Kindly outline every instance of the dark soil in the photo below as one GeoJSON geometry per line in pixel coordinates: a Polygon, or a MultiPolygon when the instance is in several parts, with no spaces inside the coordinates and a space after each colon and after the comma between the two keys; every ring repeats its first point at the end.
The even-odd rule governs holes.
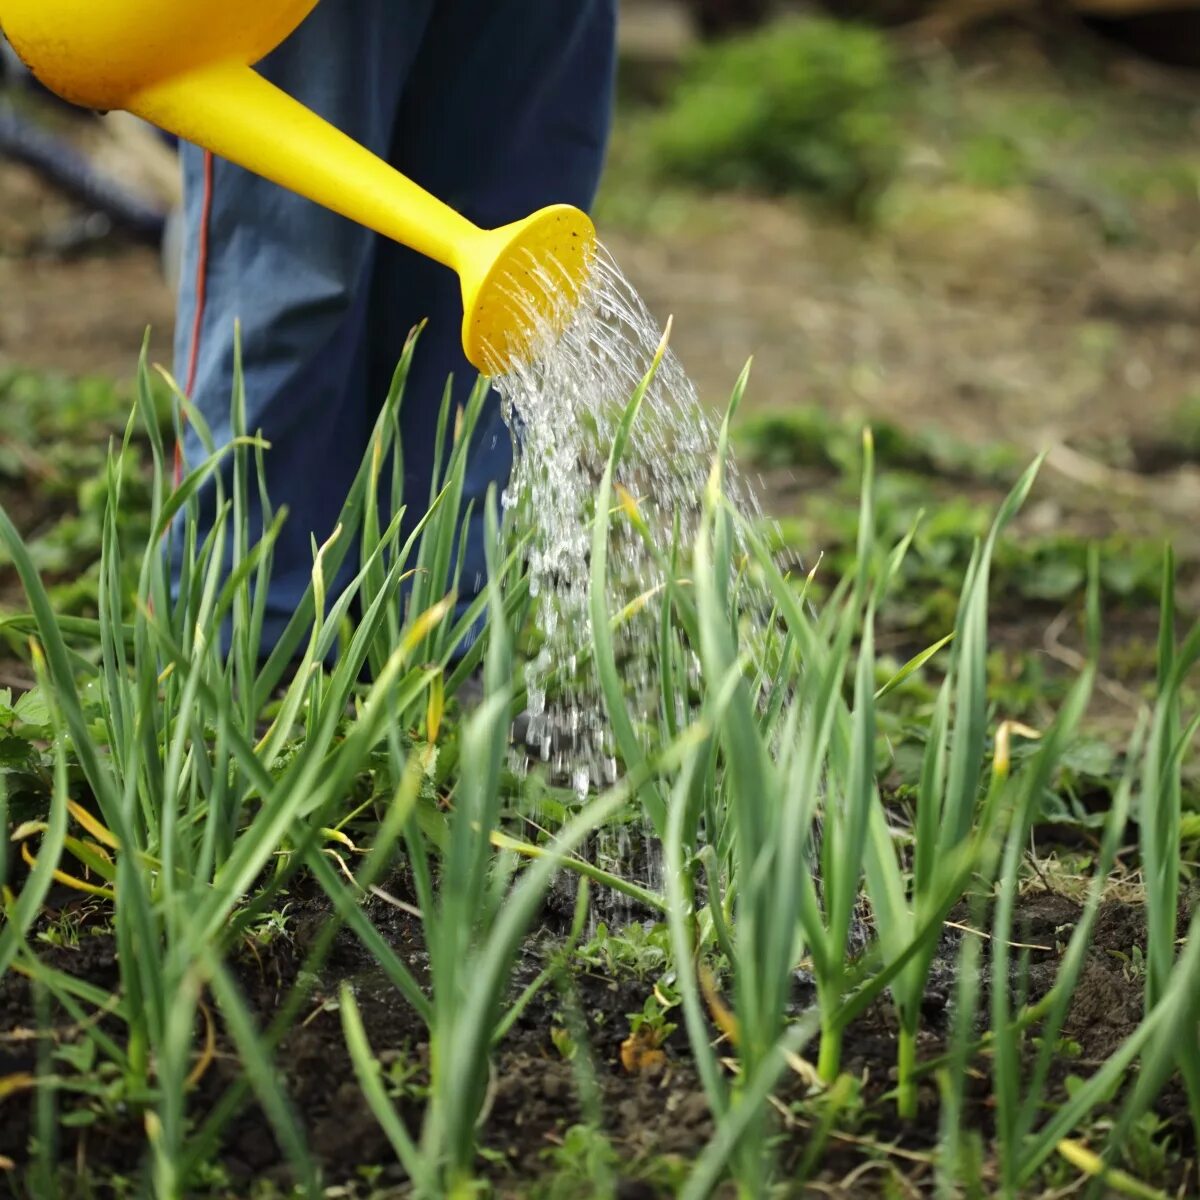
{"type": "MultiPolygon", "coordinates": [[[[572,1125],[585,1121],[576,1065],[563,1059],[550,1034],[576,1012],[585,1020],[600,1114],[628,1175],[620,1196],[670,1196],[670,1161],[689,1162],[710,1139],[714,1128],[681,1031],[667,1040],[665,1068],[631,1076],[621,1065],[620,1046],[629,1033],[628,1014],[640,1010],[654,983],[574,971],[566,988],[549,987],[527,1008],[496,1056],[493,1091],[486,1123],[484,1169],[503,1196],[524,1197],[555,1168],[549,1158],[572,1125]]],[[[424,1028],[351,935],[340,933],[297,1022],[275,1055],[311,1148],[328,1182],[354,1189],[368,1172],[383,1195],[403,1193],[404,1175],[358,1092],[333,1001],[343,980],[354,984],[373,1050],[385,1063],[401,1059],[415,1066],[399,1109],[411,1128],[420,1120],[420,1089],[429,1060],[424,1028]]],[[[863,1106],[852,1133],[834,1134],[823,1158],[819,1178],[825,1195],[871,1196],[870,1173],[850,1187],[840,1183],[870,1160],[889,1159],[921,1195],[932,1182],[926,1156],[936,1146],[937,1098],[932,1082],[922,1084],[920,1117],[912,1123],[898,1122],[888,1095],[894,1077],[895,1023],[890,1007],[881,1001],[850,1028],[842,1068],[862,1081],[863,1106]]],[[[1060,1075],[1089,1073],[1135,1028],[1141,1012],[1141,983],[1127,967],[1131,950],[1144,939],[1141,909],[1110,901],[1101,909],[1084,972],[1062,1033],[1079,1051],[1064,1060],[1060,1075]]],[[[239,983],[260,1024],[266,1026],[297,979],[312,940],[329,917],[324,901],[303,894],[297,888],[286,935],[233,957],[239,983]]],[[[87,1128],[62,1128],[58,1158],[69,1186],[136,1174],[146,1147],[140,1118],[131,1112],[123,1117],[103,1116],[87,1128]]],[[[255,1178],[289,1182],[289,1170],[268,1123],[251,1099],[228,1126],[217,1159],[229,1183],[215,1195],[244,1196],[255,1178]]],[[[1026,978],[1031,999],[1047,991],[1080,908],[1062,896],[1038,890],[1023,897],[1018,910],[1017,937],[1030,945],[1026,978]]],[[[28,983],[12,973],[0,983],[0,1078],[36,1070],[35,1017],[28,983]]],[[[47,963],[110,991],[119,983],[113,940],[101,928],[89,934],[86,917],[77,947],[39,949],[47,963]]],[[[919,1053],[927,1059],[943,1052],[952,993],[955,929],[947,929],[946,964],[933,973],[919,1053]]],[[[202,1120],[240,1075],[238,1056],[222,1030],[216,1058],[191,1097],[191,1112],[202,1120]]],[[[34,1122],[30,1093],[19,1093],[0,1103],[0,1155],[25,1163],[34,1122]]],[[[420,978],[425,960],[419,921],[380,902],[371,902],[371,916],[420,978]]],[[[547,911],[547,925],[527,942],[516,982],[521,987],[536,975],[561,933],[561,918],[547,911]]],[[[1193,1139],[1183,1096],[1169,1089],[1158,1107],[1186,1158],[1193,1139]]],[[[981,1075],[971,1083],[969,1122],[987,1135],[992,1123],[986,1079],[981,1075]]],[[[781,1121],[783,1159],[794,1167],[807,1144],[807,1122],[781,1121]]],[[[59,1011],[51,1034],[58,1045],[78,1041],[78,1029],[59,1011]]],[[[776,1097],[785,1108],[803,1099],[805,1088],[798,1078],[788,1077],[776,1097]]],[[[797,973],[796,1008],[809,1001],[805,978],[797,973]]],[[[58,914],[81,905],[63,894],[58,914]]],[[[92,922],[103,914],[91,904],[92,922]]]]}

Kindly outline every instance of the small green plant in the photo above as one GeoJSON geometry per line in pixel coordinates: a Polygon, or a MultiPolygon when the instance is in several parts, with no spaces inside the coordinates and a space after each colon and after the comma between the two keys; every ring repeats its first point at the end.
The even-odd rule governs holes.
{"type": "MultiPolygon", "coordinates": [[[[97,603],[98,577],[110,464],[106,443],[112,438],[120,439],[130,400],[109,381],[96,378],[76,380],[25,370],[0,371],[0,409],[5,415],[0,437],[0,504],[10,490],[20,496],[22,511],[32,507],[37,515],[29,550],[37,567],[45,574],[56,609],[61,615],[95,615],[97,603]]],[[[141,502],[129,504],[117,533],[129,552],[144,544],[149,532],[149,477],[145,438],[139,437],[131,444],[123,445],[115,452],[127,499],[141,502]]],[[[170,422],[169,392],[160,379],[149,382],[155,423],[166,429],[170,422]]],[[[130,571],[126,581],[130,593],[136,588],[136,576],[130,571]]],[[[0,546],[0,570],[8,566],[7,556],[0,546]]]]}
{"type": "Polygon", "coordinates": [[[1122,963],[1122,974],[1129,980],[1144,980],[1146,976],[1146,962],[1144,953],[1139,945],[1134,944],[1128,954],[1112,949],[1107,952],[1122,963]]]}
{"type": "Polygon", "coordinates": [[[1012,187],[1027,180],[1031,170],[1027,155],[1019,142],[997,131],[982,131],[966,138],[958,151],[956,167],[964,181],[978,187],[998,190],[1012,187]]]}
{"type": "Polygon", "coordinates": [[[613,1182],[619,1166],[619,1158],[609,1138],[596,1126],[579,1124],[570,1127],[563,1136],[561,1143],[544,1152],[542,1157],[552,1172],[551,1179],[534,1193],[538,1200],[605,1200],[613,1194],[613,1182]]]}
{"type": "Polygon", "coordinates": [[[101,900],[84,900],[76,906],[66,907],[46,923],[37,935],[37,940],[48,945],[73,949],[78,948],[83,937],[111,932],[108,909],[101,900]]]}
{"type": "Polygon", "coordinates": [[[651,126],[649,148],[663,174],[706,188],[746,188],[768,192],[801,191],[855,217],[867,217],[898,165],[900,137],[892,112],[895,85],[886,42],[877,31],[839,21],[807,18],[780,21],[752,34],[697,50],[668,109],[651,126]]]}
{"type": "Polygon", "coordinates": [[[384,1086],[387,1095],[392,1101],[402,1102],[425,1101],[428,1097],[427,1070],[408,1046],[379,1055],[384,1086]]]}
{"type": "Polygon", "coordinates": [[[565,1026],[554,1024],[550,1030],[550,1039],[555,1048],[564,1061],[570,1062],[574,1061],[579,1052],[579,1046],[571,1032],[565,1026]]]}
{"type": "Polygon", "coordinates": [[[608,976],[630,977],[642,982],[663,973],[670,960],[669,932],[665,924],[632,923],[617,931],[610,930],[605,922],[599,922],[593,936],[575,951],[577,961],[608,976]]]}
{"type": "Polygon", "coordinates": [[[1174,435],[1186,453],[1193,455],[1200,453],[1200,393],[1192,392],[1182,398],[1170,421],[1169,433],[1174,435]]]}
{"type": "Polygon", "coordinates": [[[679,1001],[664,997],[658,990],[647,997],[641,1010],[627,1015],[631,1038],[640,1039],[657,1047],[661,1046],[677,1028],[676,1023],[669,1020],[667,1014],[679,1001]]]}
{"type": "MultiPolygon", "coordinates": [[[[756,413],[741,422],[733,435],[745,458],[764,466],[790,466],[824,468],[844,473],[849,484],[857,488],[862,422],[852,413],[837,413],[816,405],[801,404],[756,413]]],[[[913,431],[887,420],[872,421],[876,460],[881,470],[905,470],[924,475],[985,482],[1013,483],[1023,466],[1021,453],[1012,445],[998,441],[982,446],[971,445],[938,426],[913,431]]]]}
{"type": "Polygon", "coordinates": [[[1169,1167],[1179,1159],[1178,1139],[1171,1131],[1170,1122],[1152,1112],[1146,1112],[1129,1126],[1128,1134],[1121,1151],[1121,1157],[1124,1164],[1134,1175],[1155,1185],[1166,1182],[1169,1167]]]}
{"type": "Polygon", "coordinates": [[[246,930],[246,936],[259,947],[265,947],[280,939],[290,940],[291,934],[289,927],[289,911],[292,906],[290,902],[285,902],[280,907],[264,913],[246,930]]]}

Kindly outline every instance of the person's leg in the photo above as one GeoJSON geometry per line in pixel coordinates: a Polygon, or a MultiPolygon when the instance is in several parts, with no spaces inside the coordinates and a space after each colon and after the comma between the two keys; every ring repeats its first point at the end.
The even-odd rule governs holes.
{"type": "MultiPolygon", "coordinates": [[[[483,228],[504,225],[551,203],[564,202],[586,209],[593,203],[603,164],[611,118],[615,56],[616,0],[438,0],[406,84],[392,147],[393,165],[483,228]]],[[[409,527],[424,512],[439,405],[447,377],[454,373],[457,398],[463,401],[478,377],[461,352],[461,295],[455,274],[403,247],[388,243],[381,245],[374,265],[370,325],[371,392],[383,395],[408,330],[424,318],[429,322],[417,348],[401,414],[409,527]]],[[[493,391],[479,427],[467,477],[466,498],[475,502],[475,517],[469,534],[460,603],[465,606],[484,582],[483,507],[489,485],[505,486],[511,469],[512,443],[493,391]]]]}
{"type": "MultiPolygon", "coordinates": [[[[176,334],[176,374],[212,427],[218,444],[228,442],[235,320],[241,324],[249,432],[261,430],[272,447],[266,456],[267,491],[275,508],[287,505],[290,514],[279,540],[264,633],[268,649],[289,620],[312,572],[310,537],[328,538],[364,453],[384,392],[372,386],[366,336],[371,272],[379,237],[359,226],[223,160],[211,160],[194,147],[184,147],[186,244],[176,334]]],[[[266,76],[376,153],[388,154],[404,81],[419,46],[434,0],[325,0],[293,35],[260,66],[266,76]]],[[[194,465],[202,455],[199,439],[192,430],[185,436],[184,457],[194,465]]],[[[213,487],[203,498],[211,522],[213,487]]]]}

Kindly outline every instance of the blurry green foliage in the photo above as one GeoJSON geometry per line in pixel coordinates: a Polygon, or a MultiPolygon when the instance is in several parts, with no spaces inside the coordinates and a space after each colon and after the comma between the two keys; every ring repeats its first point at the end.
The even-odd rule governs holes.
{"type": "MultiPolygon", "coordinates": [[[[761,466],[805,466],[857,471],[862,441],[862,423],[852,416],[836,415],[818,406],[804,405],[786,409],[764,411],[746,419],[736,431],[737,440],[749,458],[761,466]]],[[[1015,447],[1001,443],[975,447],[937,428],[911,431],[889,421],[873,420],[871,424],[876,462],[885,469],[901,468],[1005,484],[1014,480],[1026,463],[1015,447]]]]}
{"type": "MultiPolygon", "coordinates": [[[[47,578],[58,612],[69,615],[95,613],[95,570],[99,560],[106,492],[105,477],[110,441],[120,442],[130,407],[127,394],[110,380],[89,378],[77,379],[20,369],[0,373],[0,503],[27,534],[34,561],[47,578]]],[[[140,442],[136,438],[119,458],[125,513],[119,527],[122,539],[129,547],[141,547],[148,535],[149,477],[140,442]]],[[[169,426],[169,400],[165,384],[155,396],[164,430],[169,426]]],[[[0,553],[0,583],[5,583],[6,560],[0,553]]],[[[3,587],[7,599],[12,605],[12,592],[3,587]]],[[[136,559],[130,559],[130,570],[136,569],[136,559]]]]}
{"type": "Polygon", "coordinates": [[[866,218],[900,163],[901,133],[891,111],[895,78],[887,44],[879,31],[843,22],[822,19],[794,18],[777,22],[755,33],[694,50],[671,104],[651,125],[651,146],[658,168],[669,177],[711,188],[744,188],[772,193],[794,190],[810,193],[849,215],[866,218]]]}
{"type": "Polygon", "coordinates": [[[1173,415],[1168,434],[1176,438],[1184,451],[1190,454],[1200,453],[1200,391],[1184,397],[1173,415]]]}
{"type": "MultiPolygon", "coordinates": [[[[1025,454],[1003,442],[974,447],[939,429],[910,431],[883,420],[872,424],[877,460],[883,469],[876,485],[876,516],[880,547],[893,545],[915,528],[912,546],[897,576],[886,616],[890,624],[940,637],[952,624],[956,595],[976,542],[986,531],[993,505],[989,491],[1010,481],[1025,462],[1025,454]]],[[[777,521],[773,529],[780,548],[799,552],[807,566],[817,550],[825,556],[815,587],[850,570],[855,560],[858,516],[853,501],[857,494],[862,424],[852,416],[836,416],[818,408],[808,406],[756,415],[739,428],[741,453],[757,466],[806,468],[835,473],[838,484],[806,495],[802,515],[777,521]]],[[[1156,604],[1161,578],[1163,547],[1160,540],[1115,533],[1093,540],[1068,532],[1040,532],[1007,539],[997,547],[993,568],[996,594],[1013,600],[1061,604],[1083,594],[1090,545],[1099,546],[1101,587],[1110,599],[1156,604]]]]}
{"type": "Polygon", "coordinates": [[[980,188],[1002,190],[1026,182],[1031,170],[1028,155],[1016,140],[999,133],[989,132],[967,137],[958,151],[956,165],[959,176],[967,183],[980,188]]]}

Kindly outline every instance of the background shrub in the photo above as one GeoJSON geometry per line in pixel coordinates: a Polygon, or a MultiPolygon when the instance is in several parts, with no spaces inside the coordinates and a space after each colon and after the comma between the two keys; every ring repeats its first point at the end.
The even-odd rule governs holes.
{"type": "Polygon", "coordinates": [[[710,188],[742,188],[772,193],[795,190],[809,193],[852,215],[866,217],[898,164],[900,135],[889,105],[895,89],[891,59],[883,36],[870,28],[823,19],[793,18],[779,21],[751,34],[694,51],[671,104],[654,122],[650,142],[659,169],[668,176],[710,188]]]}

